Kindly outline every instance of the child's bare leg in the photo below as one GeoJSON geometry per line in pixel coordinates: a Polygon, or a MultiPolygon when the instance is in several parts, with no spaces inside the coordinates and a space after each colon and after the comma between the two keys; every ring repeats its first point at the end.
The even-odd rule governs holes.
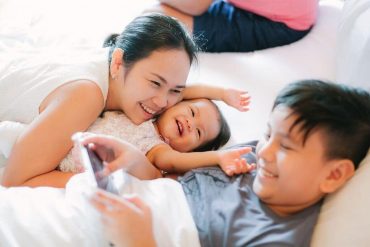
{"type": "Polygon", "coordinates": [[[190,33],[194,32],[193,31],[193,17],[201,14],[205,12],[209,7],[213,0],[185,0],[187,1],[179,0],[159,0],[160,4],[156,5],[145,11],[146,13],[153,12],[163,13],[163,14],[174,17],[182,22],[187,28],[190,33]]]}
{"type": "Polygon", "coordinates": [[[196,16],[201,14],[205,12],[209,7],[212,4],[213,0],[185,0],[187,1],[181,0],[158,0],[163,4],[165,4],[181,12],[190,16],[196,16]]]}

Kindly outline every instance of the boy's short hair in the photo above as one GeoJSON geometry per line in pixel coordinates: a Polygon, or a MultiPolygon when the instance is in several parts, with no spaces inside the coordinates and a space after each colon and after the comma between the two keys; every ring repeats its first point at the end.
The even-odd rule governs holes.
{"type": "Polygon", "coordinates": [[[296,126],[300,125],[300,130],[303,134],[303,146],[311,132],[322,129],[325,136],[326,156],[327,159],[351,159],[356,169],[364,157],[365,157],[370,145],[370,93],[360,88],[355,88],[339,84],[317,80],[305,80],[287,85],[279,94],[274,102],[273,109],[280,105],[288,107],[292,110],[292,114],[297,115],[297,118],[290,128],[290,132],[296,126]]]}
{"type": "Polygon", "coordinates": [[[193,150],[193,152],[200,152],[207,151],[216,150],[220,148],[226,144],[229,140],[231,136],[231,133],[230,128],[226,120],[218,106],[211,100],[207,99],[208,100],[212,103],[219,115],[219,119],[218,119],[220,126],[220,130],[217,136],[213,139],[193,150]]]}

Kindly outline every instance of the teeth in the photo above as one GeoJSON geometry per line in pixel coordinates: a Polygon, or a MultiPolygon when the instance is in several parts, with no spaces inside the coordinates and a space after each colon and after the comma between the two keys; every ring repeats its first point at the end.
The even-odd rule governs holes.
{"type": "Polygon", "coordinates": [[[140,104],[145,111],[150,114],[154,115],[156,112],[145,105],[141,103],[142,104],[140,104]]]}
{"type": "Polygon", "coordinates": [[[267,177],[271,177],[272,178],[277,177],[277,176],[269,172],[262,168],[260,170],[261,175],[267,177]]]}
{"type": "Polygon", "coordinates": [[[177,121],[178,126],[180,133],[181,135],[183,131],[183,126],[181,122],[179,121],[177,121]]]}

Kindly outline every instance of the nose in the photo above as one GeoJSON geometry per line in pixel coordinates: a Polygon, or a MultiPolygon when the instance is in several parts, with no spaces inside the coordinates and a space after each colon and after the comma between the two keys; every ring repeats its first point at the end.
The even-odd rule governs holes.
{"type": "Polygon", "coordinates": [[[164,108],[168,106],[168,98],[167,94],[162,94],[155,96],[153,99],[154,104],[160,108],[164,108]]]}
{"type": "Polygon", "coordinates": [[[257,149],[258,149],[257,153],[258,157],[266,161],[266,162],[270,162],[274,161],[274,158],[277,150],[275,149],[277,148],[273,141],[271,139],[267,141],[263,141],[259,143],[257,149]]]}
{"type": "Polygon", "coordinates": [[[189,131],[190,132],[194,130],[194,122],[189,119],[186,119],[187,126],[189,131]]]}

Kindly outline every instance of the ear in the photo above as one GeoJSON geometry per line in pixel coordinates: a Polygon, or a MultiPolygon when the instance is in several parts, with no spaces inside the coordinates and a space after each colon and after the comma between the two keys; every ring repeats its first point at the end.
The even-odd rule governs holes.
{"type": "Polygon", "coordinates": [[[323,193],[330,193],[334,192],[347,182],[346,181],[352,177],[354,175],[355,167],[352,161],[348,159],[342,159],[340,160],[336,160],[332,161],[328,164],[325,164],[328,166],[327,169],[326,175],[324,179],[325,180],[321,182],[320,187],[320,188],[323,193]]]}
{"type": "Polygon", "coordinates": [[[124,52],[123,50],[119,48],[115,48],[112,54],[112,57],[110,65],[110,74],[113,79],[117,78],[119,75],[119,71],[124,68],[124,64],[123,57],[124,52]]]}

